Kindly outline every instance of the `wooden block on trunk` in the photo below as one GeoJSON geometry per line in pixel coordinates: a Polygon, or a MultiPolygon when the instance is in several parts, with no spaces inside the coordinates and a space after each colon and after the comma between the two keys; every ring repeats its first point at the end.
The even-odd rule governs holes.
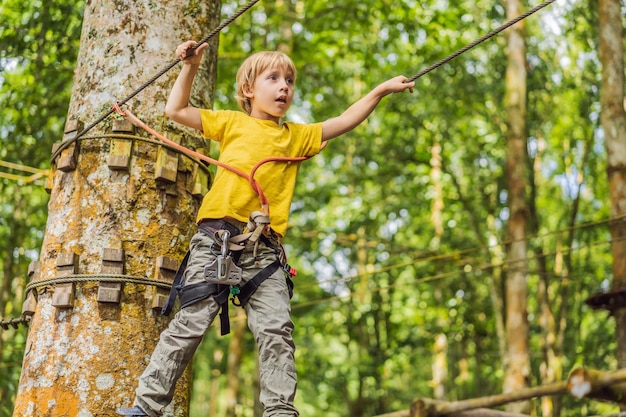
{"type": "Polygon", "coordinates": [[[170,183],[175,183],[177,178],[178,168],[178,154],[160,145],[157,152],[157,157],[155,167],[155,179],[164,181],[170,183]]]}
{"type": "MultiPolygon", "coordinates": [[[[178,268],[178,261],[171,257],[161,256],[157,258],[155,275],[155,279],[162,281],[173,282],[176,273],[178,268]]],[[[152,307],[154,309],[162,309],[165,305],[169,296],[169,291],[158,287],[154,286],[152,296],[153,296],[152,307]]]]}
{"type": "Polygon", "coordinates": [[[52,298],[52,306],[59,308],[69,308],[73,307],[75,296],[74,297],[75,289],[75,283],[66,283],[62,284],[56,284],[52,298]]]}
{"type": "MultiPolygon", "coordinates": [[[[76,168],[79,152],[78,141],[75,141],[61,152],[57,162],[57,169],[66,172],[72,171],[76,168]]],[[[63,143],[74,139],[83,128],[83,123],[75,120],[69,120],[65,127],[63,139],[63,143]]]]}
{"type": "MultiPolygon", "coordinates": [[[[123,249],[105,248],[103,252],[102,264],[102,268],[101,270],[103,274],[124,275],[124,266],[125,254],[123,249]]],[[[97,298],[97,302],[114,303],[118,303],[121,301],[122,287],[122,283],[110,282],[103,281],[99,283],[97,298]]]]}
{"type": "MultiPolygon", "coordinates": [[[[52,305],[59,308],[73,308],[75,287],[75,283],[64,283],[55,285],[54,293],[52,297],[52,305]]],[[[60,277],[73,275],[78,272],[79,256],[74,253],[65,253],[58,255],[56,262],[57,268],[57,276],[60,277]]]]}

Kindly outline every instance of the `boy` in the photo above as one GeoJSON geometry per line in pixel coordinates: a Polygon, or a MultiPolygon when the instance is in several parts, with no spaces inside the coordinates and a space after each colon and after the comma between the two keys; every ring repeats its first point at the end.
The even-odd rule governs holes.
{"type": "Polygon", "coordinates": [[[148,366],[139,379],[134,407],[118,409],[120,415],[159,417],[173,397],[175,384],[191,359],[203,336],[222,307],[222,327],[227,316],[228,288],[243,292],[237,295],[247,314],[249,325],[259,349],[260,401],[264,407],[264,417],[298,417],[298,412],[293,405],[296,389],[296,376],[290,307],[292,284],[281,243],[287,229],[288,216],[300,160],[319,153],[323,143],[353,129],[368,117],[383,97],[391,93],[413,89],[415,82],[405,82],[406,77],[398,76],[380,84],[340,115],[322,122],[308,125],[280,122],[292,103],[297,70],[290,58],[279,52],[259,52],[246,59],[237,73],[237,101],[243,112],[203,110],[189,105],[191,87],[207,44],[201,45],[187,57],[187,52],[196,45],[193,40],[177,46],[176,54],[184,63],[166,104],[166,114],[174,121],[201,131],[204,137],[220,142],[220,161],[249,174],[259,161],[272,157],[293,158],[298,162],[268,162],[256,171],[251,181],[220,166],[211,189],[206,195],[198,212],[198,232],[191,239],[189,257],[179,294],[182,307],[161,335],[148,366]],[[260,187],[271,210],[259,202],[260,187]],[[227,287],[225,305],[222,288],[227,287]],[[229,285],[219,286],[220,279],[229,285]]]}

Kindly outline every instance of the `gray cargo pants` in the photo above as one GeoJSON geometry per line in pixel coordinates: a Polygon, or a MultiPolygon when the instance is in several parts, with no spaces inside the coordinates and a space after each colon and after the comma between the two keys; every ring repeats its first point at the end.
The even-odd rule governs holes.
{"type": "MultiPolygon", "coordinates": [[[[259,352],[260,386],[260,401],[264,408],[264,417],[298,417],[298,412],[293,405],[296,389],[296,375],[294,355],[295,347],[292,336],[294,326],[290,316],[290,297],[285,272],[280,268],[261,284],[245,306],[249,327],[255,338],[259,352]]],[[[213,322],[220,308],[212,296],[180,310],[162,333],[148,365],[140,377],[136,392],[135,405],[140,406],[150,417],[158,417],[172,400],[176,384],[200,343],[204,334],[213,322]]],[[[184,278],[184,286],[204,281],[204,267],[213,261],[220,252],[215,248],[212,234],[199,231],[193,237],[190,243],[190,255],[184,278]]],[[[247,282],[266,266],[277,260],[277,251],[283,249],[268,246],[260,242],[255,259],[251,250],[245,250],[237,263],[243,270],[243,281],[247,282]]]]}

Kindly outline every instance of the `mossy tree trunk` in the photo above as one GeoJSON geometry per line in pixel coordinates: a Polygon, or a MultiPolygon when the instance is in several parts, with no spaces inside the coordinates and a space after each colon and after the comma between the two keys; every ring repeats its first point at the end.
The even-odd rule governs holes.
{"type": "MultiPolygon", "coordinates": [[[[112,115],[72,143],[74,137],[118,101],[125,98],[174,60],[174,49],[183,40],[203,38],[219,21],[219,1],[192,3],[176,1],[137,2],[118,0],[111,2],[86,2],[80,48],[64,136],[60,144],[62,152],[52,161],[54,172],[49,184],[51,192],[48,219],[39,261],[31,280],[36,289],[37,299],[29,332],[14,416],[79,416],[112,415],[119,406],[131,406],[138,375],[143,371],[161,332],[168,324],[168,318],[160,315],[160,308],[167,293],[166,286],[154,281],[170,282],[195,230],[195,215],[199,200],[207,188],[207,175],[195,162],[150,141],[144,132],[136,132],[121,118],[112,115]]],[[[163,114],[165,101],[179,69],[175,67],[128,102],[128,108],[150,125],[188,147],[199,148],[203,142],[194,134],[167,123],[163,114]]],[[[207,53],[194,98],[198,105],[210,106],[215,74],[216,41],[207,53]]],[[[179,383],[176,397],[164,415],[188,416],[190,376],[188,371],[179,383]]]]}

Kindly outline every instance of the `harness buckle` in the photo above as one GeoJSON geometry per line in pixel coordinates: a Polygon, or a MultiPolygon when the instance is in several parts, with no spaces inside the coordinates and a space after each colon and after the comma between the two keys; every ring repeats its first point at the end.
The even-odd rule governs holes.
{"type": "Polygon", "coordinates": [[[262,234],[268,229],[270,222],[270,217],[262,212],[258,211],[251,212],[247,226],[252,233],[249,238],[249,242],[256,243],[262,234]]]}
{"type": "Polygon", "coordinates": [[[204,267],[204,277],[207,282],[211,283],[227,285],[237,285],[241,283],[243,272],[241,268],[237,266],[229,254],[228,245],[228,241],[230,237],[230,233],[228,231],[224,231],[222,235],[222,248],[221,255],[217,256],[215,260],[204,267]]]}

